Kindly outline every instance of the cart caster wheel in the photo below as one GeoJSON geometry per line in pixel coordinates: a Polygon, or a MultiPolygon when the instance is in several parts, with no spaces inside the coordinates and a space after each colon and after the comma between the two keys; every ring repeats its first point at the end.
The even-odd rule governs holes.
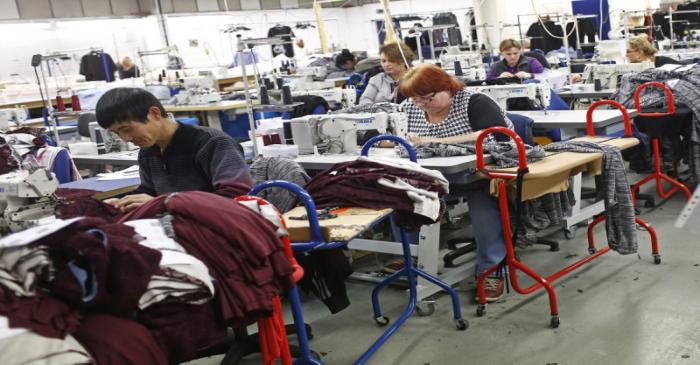
{"type": "Polygon", "coordinates": [[[659,254],[655,254],[654,257],[654,263],[657,264],[657,265],[661,263],[661,256],[659,254]]]}
{"type": "Polygon", "coordinates": [[[646,200],[644,204],[644,207],[647,208],[654,208],[655,206],[655,204],[654,200],[646,200]]]}
{"type": "Polygon", "coordinates": [[[558,316],[552,316],[550,322],[550,326],[553,328],[558,328],[560,325],[560,320],[558,316]]]}
{"type": "Polygon", "coordinates": [[[390,319],[387,317],[385,316],[375,317],[375,322],[381,327],[388,325],[390,323],[390,319]]]}
{"type": "Polygon", "coordinates": [[[469,322],[464,319],[460,318],[455,320],[456,329],[459,331],[465,331],[469,326],[469,322]]]}
{"type": "Polygon", "coordinates": [[[479,317],[481,317],[485,314],[486,310],[486,304],[478,304],[477,307],[476,311],[476,315],[479,317]]]}
{"type": "Polygon", "coordinates": [[[588,248],[588,253],[591,255],[596,253],[597,252],[597,248],[588,248]]]}
{"type": "Polygon", "coordinates": [[[548,251],[554,252],[558,252],[560,249],[558,242],[550,245],[550,250],[548,251]]]}
{"type": "Polygon", "coordinates": [[[570,240],[575,238],[576,236],[576,229],[572,227],[573,228],[568,228],[564,230],[564,235],[566,239],[570,240]]]}
{"type": "Polygon", "coordinates": [[[433,302],[420,302],[416,304],[415,311],[418,316],[425,317],[430,316],[435,312],[436,308],[436,304],[433,302]]]}

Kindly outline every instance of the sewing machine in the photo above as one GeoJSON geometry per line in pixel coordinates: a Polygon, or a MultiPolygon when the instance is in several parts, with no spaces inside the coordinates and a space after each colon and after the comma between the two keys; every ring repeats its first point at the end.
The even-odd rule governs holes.
{"type": "Polygon", "coordinates": [[[287,122],[284,129],[285,140],[299,146],[299,154],[313,154],[315,146],[329,154],[348,153],[357,153],[357,130],[376,130],[381,134],[391,133],[405,138],[408,123],[406,115],[402,113],[392,113],[380,112],[378,113],[344,114],[310,115],[293,119],[287,122]]]}
{"type": "Polygon", "coordinates": [[[26,121],[28,116],[28,112],[26,108],[10,108],[6,109],[0,109],[0,130],[5,130],[12,126],[12,122],[13,124],[18,126],[22,124],[26,121]]]}
{"type": "Polygon", "coordinates": [[[58,198],[54,194],[58,187],[58,179],[50,172],[44,168],[35,167],[30,169],[24,169],[0,175],[0,211],[2,215],[0,219],[0,234],[4,234],[10,231],[15,232],[39,224],[44,221],[54,219],[54,209],[58,202],[58,198]]]}
{"type": "Polygon", "coordinates": [[[330,89],[302,90],[296,90],[292,91],[292,96],[313,95],[322,97],[330,104],[340,104],[344,108],[354,106],[356,101],[357,95],[356,89],[354,87],[348,88],[341,88],[335,87],[330,89]]]}
{"type": "Polygon", "coordinates": [[[618,86],[620,77],[625,74],[639,72],[655,67],[653,63],[649,61],[639,63],[623,64],[596,64],[586,65],[586,66],[582,75],[582,81],[585,83],[594,83],[594,80],[600,80],[602,88],[616,89],[618,86]]]}
{"type": "Polygon", "coordinates": [[[464,69],[471,67],[475,67],[483,65],[483,62],[481,54],[477,52],[464,52],[460,51],[458,47],[448,47],[447,52],[440,55],[440,61],[444,69],[454,69],[454,61],[460,61],[460,66],[464,69]]]}
{"type": "Polygon", "coordinates": [[[217,102],[222,101],[221,95],[216,89],[208,88],[196,88],[182,89],[175,97],[175,104],[182,105],[195,105],[213,103],[217,102]]]}
{"type": "MultiPolygon", "coordinates": [[[[487,73],[487,69],[479,67],[473,67],[475,68],[462,69],[462,76],[455,76],[462,81],[481,81],[486,79],[487,73]]],[[[454,75],[454,70],[445,70],[450,74],[454,75]]]]}
{"type": "Polygon", "coordinates": [[[542,83],[518,84],[501,85],[479,86],[468,87],[471,89],[475,89],[489,96],[493,99],[505,110],[507,109],[506,103],[508,99],[525,97],[533,101],[545,110],[550,105],[551,93],[549,84],[540,82],[542,83]]]}
{"type": "Polygon", "coordinates": [[[318,66],[312,66],[308,67],[298,68],[296,74],[300,76],[311,76],[315,80],[324,80],[327,74],[327,70],[326,67],[318,66]]]}

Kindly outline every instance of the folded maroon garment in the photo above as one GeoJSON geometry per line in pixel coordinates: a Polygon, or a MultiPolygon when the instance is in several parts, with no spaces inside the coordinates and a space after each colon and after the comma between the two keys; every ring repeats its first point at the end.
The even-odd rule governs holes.
{"type": "Polygon", "coordinates": [[[198,350],[218,343],[227,337],[227,328],[220,316],[218,303],[211,301],[200,305],[191,305],[178,303],[156,304],[149,307],[139,314],[137,321],[147,327],[162,350],[166,354],[170,363],[181,363],[195,358],[198,350]]]}
{"type": "Polygon", "coordinates": [[[8,317],[10,328],[24,328],[29,329],[43,336],[54,338],[65,338],[66,335],[72,333],[78,328],[81,318],[81,314],[73,310],[65,303],[51,296],[43,291],[39,291],[34,297],[18,297],[12,291],[1,285],[0,286],[0,314],[8,317]]]}
{"type": "Polygon", "coordinates": [[[36,243],[49,247],[49,255],[54,263],[56,271],[54,280],[47,284],[53,295],[76,308],[89,308],[123,316],[130,316],[138,307],[138,302],[153,275],[158,272],[161,255],[159,251],[140,245],[135,240],[136,235],[133,228],[122,224],[108,223],[98,218],[85,218],[67,228],[48,236],[36,243]],[[82,288],[70,266],[81,268],[88,275],[86,288],[82,288]],[[95,292],[89,299],[85,292],[95,292]]]}
{"type": "Polygon", "coordinates": [[[169,364],[165,355],[158,346],[150,332],[142,325],[132,320],[96,313],[86,315],[77,331],[73,335],[89,352],[96,364],[103,365],[165,365],[169,364]]]}
{"type": "Polygon", "coordinates": [[[124,215],[120,210],[112,206],[91,197],[100,192],[86,189],[75,189],[59,188],[56,193],[59,197],[63,198],[63,202],[57,206],[56,211],[59,218],[66,219],[85,216],[103,218],[109,221],[116,221],[124,215]]]}
{"type": "Polygon", "coordinates": [[[122,221],[150,218],[169,213],[175,217],[173,225],[177,242],[191,255],[199,259],[206,264],[213,278],[223,320],[228,324],[238,327],[250,324],[259,318],[269,316],[272,312],[272,298],[293,286],[292,274],[293,268],[283,249],[282,243],[276,233],[275,227],[258,213],[229,199],[210,193],[193,191],[177,193],[155,198],[124,217],[122,221]]]}

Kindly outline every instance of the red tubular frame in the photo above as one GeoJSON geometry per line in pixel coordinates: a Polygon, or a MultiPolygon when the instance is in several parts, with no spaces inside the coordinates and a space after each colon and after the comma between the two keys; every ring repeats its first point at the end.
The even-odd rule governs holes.
{"type": "MultiPolygon", "coordinates": [[[[515,141],[519,154],[519,172],[527,168],[527,163],[524,146],[521,139],[514,131],[501,127],[493,127],[485,130],[478,137],[476,143],[477,169],[482,173],[491,178],[498,178],[498,197],[504,237],[506,248],[506,257],[505,262],[511,284],[514,290],[521,294],[530,294],[541,288],[546,290],[549,298],[550,312],[552,318],[551,325],[556,328],[559,324],[559,311],[556,291],[552,285],[555,280],[561,278],[580,267],[610,251],[610,246],[597,250],[593,237],[593,230],[595,226],[606,218],[605,214],[598,215],[588,227],[588,242],[590,255],[546,277],[542,276],[516,258],[512,238],[512,231],[507,193],[507,181],[517,178],[517,174],[509,173],[495,173],[486,169],[483,157],[483,140],[491,133],[502,133],[508,135],[515,141]],[[537,282],[526,288],[521,287],[519,281],[517,273],[518,269],[537,282]]],[[[498,270],[500,265],[495,265],[479,275],[477,282],[477,291],[479,307],[477,314],[483,314],[487,302],[484,285],[485,279],[498,270]]],[[[592,131],[592,110],[600,105],[607,104],[618,107],[622,112],[625,119],[625,132],[631,136],[631,129],[630,120],[626,110],[623,106],[613,101],[603,100],[592,105],[587,117],[589,131],[592,131]]],[[[656,234],[652,227],[637,216],[635,221],[647,230],[651,237],[652,252],[656,263],[660,263],[656,234]]]]}
{"type": "MultiPolygon", "coordinates": [[[[635,108],[640,111],[638,115],[646,117],[658,117],[670,115],[675,113],[675,105],[672,91],[663,83],[654,81],[645,83],[641,85],[635,90],[634,97],[635,108]],[[641,112],[641,104],[640,100],[641,92],[648,87],[656,87],[662,89],[666,96],[668,106],[666,112],[646,113],[641,112]]],[[[691,199],[691,194],[689,190],[684,184],[662,172],[660,150],[658,137],[653,137],[652,142],[655,170],[649,175],[631,186],[633,198],[633,202],[636,206],[636,200],[637,194],[641,186],[652,180],[656,180],[656,190],[659,197],[666,199],[678,191],[683,191],[687,201],[691,199]],[[664,192],[663,182],[664,180],[672,185],[670,190],[664,192]]]]}
{"type": "Polygon", "coordinates": [[[615,107],[622,112],[623,116],[624,128],[624,137],[632,137],[633,135],[631,124],[631,119],[627,110],[623,105],[615,101],[611,100],[600,100],[591,104],[587,111],[586,117],[587,127],[587,135],[592,137],[596,136],[593,124],[593,114],[594,110],[603,105],[609,105],[615,107]]]}

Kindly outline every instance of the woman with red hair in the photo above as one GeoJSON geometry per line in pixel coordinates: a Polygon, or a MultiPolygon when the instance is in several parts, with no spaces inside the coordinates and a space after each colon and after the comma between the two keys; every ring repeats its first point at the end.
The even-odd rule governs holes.
{"type": "MultiPolygon", "coordinates": [[[[401,104],[408,117],[408,140],[414,144],[437,143],[453,144],[474,142],[482,130],[494,126],[513,128],[504,111],[488,96],[464,87],[462,83],[437,66],[430,64],[424,64],[408,71],[400,81],[399,92],[408,98],[401,104]]],[[[472,224],[476,238],[477,252],[477,275],[501,262],[506,254],[499,209],[497,200],[489,194],[487,184],[471,184],[467,195],[467,201],[470,208],[472,224]]],[[[487,300],[494,301],[503,296],[504,280],[500,276],[487,279],[485,283],[487,300]]],[[[508,137],[496,134],[495,139],[508,141],[508,137]]]]}

